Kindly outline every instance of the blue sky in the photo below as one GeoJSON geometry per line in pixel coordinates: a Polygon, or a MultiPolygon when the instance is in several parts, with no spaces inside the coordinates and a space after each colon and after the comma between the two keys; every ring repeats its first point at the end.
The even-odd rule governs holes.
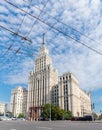
{"type": "Polygon", "coordinates": [[[27,84],[29,72],[34,69],[34,61],[37,55],[38,48],[41,46],[43,33],[45,33],[45,39],[47,48],[48,48],[53,61],[53,65],[58,71],[60,75],[65,72],[69,71],[73,73],[77,78],[79,82],[81,88],[87,91],[91,90],[93,102],[95,103],[95,107],[94,111],[98,112],[102,111],[102,52],[102,4],[101,0],[55,0],[38,0],[36,1],[32,0],[31,4],[29,0],[16,0],[18,1],[11,0],[7,0],[22,9],[33,16],[38,17],[41,21],[35,19],[29,15],[9,4],[4,0],[0,1],[0,102],[4,102],[9,103],[10,101],[10,97],[11,89],[19,85],[27,88],[27,84]],[[17,33],[22,36],[27,38],[29,40],[23,40],[22,37],[15,35],[3,28],[4,27],[17,33]],[[100,53],[99,54],[91,50],[79,43],[81,42],[100,53]],[[32,39],[32,43],[28,41],[32,39]]]}

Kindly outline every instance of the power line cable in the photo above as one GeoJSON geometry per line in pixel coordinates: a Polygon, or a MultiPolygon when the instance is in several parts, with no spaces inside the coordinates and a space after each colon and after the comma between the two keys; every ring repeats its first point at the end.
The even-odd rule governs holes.
{"type": "MultiPolygon", "coordinates": [[[[95,40],[92,38],[91,38],[78,30],[73,27],[62,22],[57,19],[56,18],[55,19],[59,21],[57,22],[59,22],[65,25],[66,26],[67,26],[77,32],[90,40],[94,42],[102,45],[101,41],[100,43],[95,40]]],[[[62,7],[63,9],[63,7],[60,0],[58,0],[62,7]]],[[[53,16],[53,18],[54,18],[54,17],[53,16]]]]}
{"type": "MultiPolygon", "coordinates": [[[[5,53],[6,54],[3,54],[0,58],[1,58],[9,52],[7,51],[17,51],[11,47],[13,47],[13,44],[8,45],[10,46],[0,45],[0,46],[6,48],[7,49],[5,53]]],[[[11,37],[5,36],[11,40],[15,40],[11,38],[11,37]]]]}
{"type": "MultiPolygon", "coordinates": [[[[17,34],[18,34],[19,31],[24,21],[26,14],[26,12],[23,18],[19,27],[16,33],[17,34]]],[[[7,50],[0,58],[5,55],[6,55],[9,50],[7,50]]],[[[14,41],[13,42],[10,46],[14,46],[13,45],[15,41],[15,39],[11,39],[14,41]]],[[[29,5],[28,8],[29,10],[30,5],[32,1],[33,0],[31,0],[29,5]]],[[[26,40],[26,37],[23,37],[24,40],[26,40]]],[[[10,39],[12,38],[8,38],[10,39]]],[[[27,11],[28,13],[28,10],[27,11]]],[[[16,36],[17,36],[17,35],[16,35],[16,36]]]]}
{"type": "Polygon", "coordinates": [[[4,54],[0,56],[0,58],[4,57],[12,47],[12,43],[7,49],[5,53],[4,54]]]}
{"type": "MultiPolygon", "coordinates": [[[[102,43],[97,42],[97,41],[92,38],[89,37],[83,33],[71,26],[66,24],[63,22],[57,19],[51,15],[44,11],[42,12],[45,13],[49,16],[56,20],[58,22],[70,28],[76,32],[77,32],[90,40],[94,42],[102,45],[102,43]]],[[[33,6],[35,9],[36,7],[36,9],[41,11],[41,9],[37,7],[33,6]]],[[[25,1],[27,4],[28,2],[25,1]]],[[[23,0],[23,1],[24,1],[24,0],[23,0]]]]}
{"type": "Polygon", "coordinates": [[[4,1],[13,6],[22,11],[26,13],[30,16],[36,19],[42,23],[50,27],[51,28],[52,28],[65,36],[70,38],[75,41],[81,44],[94,52],[96,52],[98,54],[102,55],[102,53],[97,50],[96,49],[89,46],[83,42],[78,40],[71,36],[62,31],[57,28],[52,26],[52,25],[49,24],[37,17],[27,12],[19,7],[12,3],[7,1],[8,0],[4,0],[4,1]]]}
{"type": "Polygon", "coordinates": [[[102,43],[99,43],[93,39],[89,37],[83,33],[74,28],[69,25],[68,25],[63,22],[62,22],[50,15],[48,16],[50,16],[56,20],[58,22],[68,27],[82,35],[90,40],[94,42],[102,45],[102,43]]]}
{"type": "MultiPolygon", "coordinates": [[[[17,32],[19,32],[22,25],[24,21],[27,14],[25,13],[20,25],[17,32]]],[[[31,0],[28,6],[27,13],[30,8],[32,1],[33,0],[31,0]]]]}
{"type": "MultiPolygon", "coordinates": [[[[47,0],[43,7],[40,11],[40,15],[39,13],[38,18],[40,17],[44,10],[47,5],[47,2],[48,4],[49,0],[47,0]]],[[[36,25],[37,20],[38,19],[36,19],[31,27],[30,31],[28,32],[27,36],[28,38],[28,36],[31,32],[34,27],[35,23],[36,25]]]]}
{"type": "Polygon", "coordinates": [[[16,36],[18,36],[22,38],[22,40],[28,41],[28,42],[32,43],[32,41],[31,40],[26,38],[26,37],[21,35],[18,33],[14,32],[14,31],[7,28],[2,25],[0,25],[0,27],[10,32],[16,36]]]}
{"type": "MultiPolygon", "coordinates": [[[[12,48],[13,45],[12,44],[8,47],[3,45],[0,45],[2,47],[7,49],[7,50],[0,58],[0,59],[5,56],[8,52],[9,51],[11,51],[15,54],[10,57],[8,57],[10,58],[5,60],[5,62],[3,59],[3,62],[0,62],[0,66],[5,64],[9,62],[7,61],[9,61],[17,54],[23,55],[31,57],[33,56],[32,53],[28,54],[19,50],[21,50],[21,47],[20,47],[17,49],[12,48]]],[[[24,41],[23,40],[23,42],[24,42],[24,41]]],[[[23,45],[23,44],[22,43],[22,45],[23,45]]],[[[4,59],[5,59],[5,58],[4,57],[4,59]]],[[[14,62],[13,61],[13,63],[14,63],[14,62]]],[[[4,67],[4,66],[3,65],[3,67],[4,67]]]]}
{"type": "MultiPolygon", "coordinates": [[[[21,26],[22,26],[26,16],[26,13],[25,13],[20,25],[17,31],[18,34],[21,28],[21,26]]],[[[27,13],[29,9],[32,2],[32,0],[31,0],[28,6],[27,13]]],[[[16,54],[20,51],[21,47],[19,47],[19,49],[14,53],[16,54]]],[[[26,38],[25,36],[24,40],[26,38]]],[[[14,41],[15,43],[15,40],[14,41]]],[[[13,42],[13,44],[14,44],[14,43],[13,42]]]]}

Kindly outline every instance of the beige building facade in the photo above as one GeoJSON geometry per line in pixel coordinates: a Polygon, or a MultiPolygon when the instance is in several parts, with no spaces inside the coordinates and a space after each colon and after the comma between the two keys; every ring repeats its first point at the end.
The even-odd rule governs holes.
{"type": "Polygon", "coordinates": [[[52,90],[52,86],[53,86],[58,83],[58,75],[57,70],[53,69],[52,65],[52,61],[49,55],[49,53],[44,43],[43,41],[43,43],[40,49],[39,48],[38,56],[35,61],[35,67],[34,71],[30,72],[28,83],[28,98],[27,111],[29,115],[30,120],[38,120],[39,117],[42,110],[42,107],[43,105],[48,103],[51,102],[51,96],[50,91],[52,90]]]}
{"type": "Polygon", "coordinates": [[[0,103],[0,114],[5,114],[7,110],[7,104],[5,103],[0,103]]]}
{"type": "Polygon", "coordinates": [[[23,115],[26,116],[27,102],[27,90],[24,88],[20,86],[16,87],[16,88],[12,90],[11,95],[10,108],[10,110],[16,118],[17,116],[18,118],[19,114],[23,113],[21,114],[25,114],[23,115]]]}
{"type": "Polygon", "coordinates": [[[87,93],[84,91],[79,87],[79,83],[77,79],[72,73],[68,72],[69,73],[66,73],[59,77],[59,81],[57,85],[53,86],[52,93],[52,103],[59,106],[63,109],[67,111],[70,110],[72,112],[73,116],[79,117],[78,116],[90,115],[92,114],[91,105],[91,97],[89,93],[87,93]]]}
{"type": "Polygon", "coordinates": [[[56,69],[53,69],[52,62],[52,61],[43,39],[43,42],[41,48],[39,49],[37,58],[36,58],[34,63],[35,65],[34,71],[30,72],[29,78],[28,81],[28,93],[27,110],[28,116],[30,120],[38,120],[38,119],[40,116],[42,109],[43,105],[47,103],[52,103],[59,106],[63,109],[67,111],[69,110],[72,112],[73,116],[82,116],[86,114],[90,114],[92,113],[91,106],[91,99],[89,94],[80,89],[78,80],[77,79],[73,74],[69,72],[64,74],[63,75],[58,77],[58,73],[56,69]]]}

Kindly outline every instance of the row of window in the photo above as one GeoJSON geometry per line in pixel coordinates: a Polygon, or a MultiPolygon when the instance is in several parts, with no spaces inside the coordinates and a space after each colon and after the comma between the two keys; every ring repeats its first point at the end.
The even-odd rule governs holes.
{"type": "Polygon", "coordinates": [[[70,80],[71,76],[71,75],[63,77],[60,77],[60,80],[67,80],[68,78],[69,77],[70,80]]]}

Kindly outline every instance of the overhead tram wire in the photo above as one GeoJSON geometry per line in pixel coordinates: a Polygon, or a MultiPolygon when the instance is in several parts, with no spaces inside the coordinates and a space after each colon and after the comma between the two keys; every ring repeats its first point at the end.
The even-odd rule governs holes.
{"type": "MultiPolygon", "coordinates": [[[[9,51],[16,52],[17,50],[12,48],[13,46],[13,44],[8,45],[10,46],[0,45],[0,46],[5,48],[6,49],[7,49],[4,54],[0,56],[0,58],[4,57],[9,51]]],[[[10,37],[7,37],[11,40],[15,40],[10,37]]],[[[21,54],[25,54],[23,52],[19,52],[21,54]]]]}
{"type": "MultiPolygon", "coordinates": [[[[77,32],[85,37],[90,40],[94,42],[102,45],[102,43],[99,43],[93,39],[89,37],[83,33],[73,27],[72,27],[69,25],[65,24],[65,23],[60,21],[46,12],[45,13],[47,14],[58,22],[64,25],[77,32]]],[[[36,8],[39,10],[41,10],[37,7],[33,7],[36,8]]]]}
{"type": "MultiPolygon", "coordinates": [[[[14,46],[13,45],[12,43],[9,47],[1,45],[0,46],[4,47],[8,50],[1,56],[0,57],[1,58],[6,55],[6,54],[9,50],[15,52],[17,54],[18,53],[27,55],[25,54],[27,53],[20,52],[20,48],[21,49],[20,47],[18,52],[18,48],[17,50],[10,47],[14,46]]],[[[24,36],[20,35],[17,33],[1,25],[0,26],[0,27],[14,34],[15,35],[16,33],[16,36],[20,36],[23,40],[24,36]]],[[[29,41],[27,40],[28,42],[32,42],[29,40],[29,41]]],[[[14,40],[12,39],[8,37],[9,39],[14,40]]]]}
{"type": "Polygon", "coordinates": [[[22,40],[25,40],[31,43],[32,42],[29,38],[28,40],[27,38],[23,36],[18,33],[14,32],[14,31],[7,28],[2,25],[0,25],[0,27],[12,33],[13,34],[22,38],[22,40]]]}
{"type": "Polygon", "coordinates": [[[38,20],[48,26],[54,29],[60,33],[61,33],[66,36],[81,44],[85,46],[91,50],[101,55],[102,55],[102,53],[93,48],[78,40],[67,34],[60,30],[59,30],[56,28],[50,25],[44,21],[37,17],[31,14],[26,12],[26,11],[11,3],[6,0],[3,1],[5,1],[9,4],[15,7],[24,12],[25,12],[30,16],[38,20]]]}
{"type": "Polygon", "coordinates": [[[12,43],[7,49],[5,53],[4,54],[0,56],[0,58],[4,57],[12,47],[12,43]]]}
{"type": "MultiPolygon", "coordinates": [[[[22,49],[20,47],[17,49],[12,48],[13,45],[12,44],[9,46],[0,45],[2,47],[6,48],[7,49],[5,53],[1,56],[0,55],[0,59],[5,56],[8,52],[9,51],[15,52],[13,53],[15,54],[22,54],[27,56],[28,54],[25,53],[19,50],[22,49]]],[[[13,54],[13,56],[6,60],[7,61],[15,56],[13,54]]],[[[1,62],[3,64],[6,62],[1,62]]],[[[11,37],[10,39],[12,40],[11,37]]],[[[31,56],[31,55],[30,54],[30,56],[31,56]]],[[[0,63],[0,65],[1,65],[1,64],[0,63]]]]}
{"type": "Polygon", "coordinates": [[[8,63],[8,61],[12,59],[14,56],[14,55],[18,54],[22,54],[27,55],[26,53],[20,51],[21,48],[19,47],[18,49],[14,49],[10,48],[9,50],[10,50],[15,53],[10,57],[7,59],[5,59],[7,60],[2,62],[1,61],[0,66],[6,64],[4,63],[8,63]]]}
{"type": "MultiPolygon", "coordinates": [[[[31,28],[28,33],[25,37],[29,37],[28,36],[31,32],[34,27],[35,23],[36,25],[37,20],[35,20],[32,26],[31,27],[31,28]]],[[[40,14],[37,16],[40,17],[43,11],[47,5],[47,4],[49,0],[47,0],[42,9],[40,10],[40,14]]],[[[31,0],[29,4],[29,7],[31,5],[32,1],[33,0],[31,0]]],[[[28,10],[27,11],[28,13],[28,10]]],[[[25,12],[25,14],[26,14],[26,13],[25,12]]]]}
{"type": "MultiPolygon", "coordinates": [[[[25,13],[20,25],[17,31],[18,34],[19,32],[21,27],[25,19],[26,15],[26,13],[25,13]]],[[[29,9],[32,2],[32,0],[31,0],[28,6],[27,13],[29,9]]],[[[25,38],[23,39],[26,39],[26,37],[24,35],[25,38]]],[[[17,54],[19,51],[16,52],[16,53],[17,54]]],[[[19,50],[21,49],[20,47],[19,50]]],[[[14,41],[15,43],[15,40],[14,41]]],[[[24,42],[23,41],[23,43],[24,43],[24,42]]],[[[13,44],[12,43],[12,45],[13,45],[13,44]]]]}
{"type": "MultiPolygon", "coordinates": [[[[86,35],[73,27],[62,22],[58,20],[58,22],[59,22],[67,26],[77,32],[90,40],[94,42],[102,45],[101,41],[100,43],[95,40],[92,38],[91,38],[87,35],[86,35]]],[[[60,4],[61,2],[62,1],[58,0],[59,2],[60,4]]],[[[61,5],[63,9],[63,5],[61,3],[61,5]]],[[[53,15],[52,17],[54,18],[53,15]]],[[[57,20],[56,17],[55,19],[57,20]]]]}
{"type": "MultiPolygon", "coordinates": [[[[21,27],[25,19],[26,15],[26,12],[23,18],[19,27],[17,31],[18,34],[19,32],[21,27]]],[[[27,13],[31,5],[32,1],[33,0],[31,0],[28,6],[27,13]]],[[[18,51],[14,54],[16,54],[20,51],[18,51]]],[[[21,49],[20,47],[19,50],[21,49]]],[[[25,37],[26,39],[26,36],[25,37]]],[[[15,43],[15,40],[14,41],[15,43]]],[[[24,43],[24,42],[23,41],[23,43],[24,43]]],[[[22,43],[22,45],[23,45],[23,44],[22,43]]]]}
{"type": "MultiPolygon", "coordinates": [[[[43,8],[41,9],[37,7],[31,6],[40,11],[40,15],[39,13],[38,18],[40,17],[40,16],[43,12],[47,14],[52,17],[51,15],[50,15],[46,12],[44,10],[46,6],[49,1],[46,1],[46,2],[43,8]]],[[[34,25],[38,20],[36,18],[36,20],[32,26],[30,31],[29,32],[27,36],[29,35],[34,27],[34,25]]],[[[50,28],[43,33],[45,34],[53,28],[50,28]]],[[[57,21],[51,26],[53,26],[59,21],[57,21]]],[[[23,1],[28,4],[28,2],[24,0],[23,1]]],[[[54,17],[53,16],[53,18],[54,18],[54,17]]]]}
{"type": "MultiPolygon", "coordinates": [[[[20,29],[24,21],[27,14],[25,13],[20,25],[17,32],[19,32],[20,29]]],[[[27,13],[31,5],[32,1],[33,0],[31,0],[28,6],[27,13]]]]}
{"type": "MultiPolygon", "coordinates": [[[[17,32],[14,33],[15,36],[17,36],[19,32],[20,27],[22,26],[25,16],[24,17],[24,18],[23,18],[21,23],[17,31],[17,32]]],[[[27,39],[27,38],[23,36],[22,39],[23,40],[27,40],[28,42],[32,42],[32,41],[27,39]]],[[[9,46],[13,46],[13,45],[15,41],[16,40],[12,39],[13,41],[13,43],[9,46]]],[[[30,5],[32,1],[33,0],[31,0],[29,5],[30,7],[30,5]]],[[[9,51],[8,49],[5,54],[9,51]]],[[[27,11],[28,11],[28,10],[27,9],[27,11]]],[[[26,13],[25,14],[26,16],[26,13]]],[[[11,30],[10,29],[10,31],[11,31],[11,30]]],[[[11,38],[10,37],[10,39],[11,39],[11,38]]],[[[4,55],[3,54],[3,56],[4,56],[4,55]]]]}
{"type": "MultiPolygon", "coordinates": [[[[5,53],[1,56],[0,55],[0,59],[4,57],[6,54],[6,52],[7,54],[9,50],[10,51],[14,52],[14,54],[19,54],[28,55],[25,53],[20,51],[21,48],[20,47],[17,49],[12,48],[13,45],[11,44],[10,46],[0,45],[0,46],[5,48],[6,49],[7,49],[5,53]]],[[[7,63],[7,61],[8,61],[14,57],[14,55],[11,57],[8,58],[10,59],[6,59],[6,61],[1,62],[0,61],[0,66],[5,64],[5,62],[7,63]]],[[[10,37],[10,39],[11,39],[11,38],[10,37]]]]}
{"type": "MultiPolygon", "coordinates": [[[[4,53],[6,54],[3,54],[0,58],[0,59],[4,56],[5,56],[8,51],[10,51],[14,52],[15,56],[17,54],[22,54],[28,56],[28,54],[19,50],[22,49],[20,47],[17,49],[12,48],[12,43],[11,45],[7,47],[8,46],[0,45],[0,46],[6,48],[8,50],[4,53]]],[[[0,63],[0,66],[4,64],[6,63],[4,62],[6,62],[13,58],[14,56],[14,55],[8,59],[5,59],[7,60],[0,63]]],[[[31,55],[30,54],[30,56],[31,56],[31,55]]]]}
{"type": "MultiPolygon", "coordinates": [[[[39,14],[38,17],[39,18],[44,11],[44,10],[46,7],[49,1],[50,0],[47,0],[42,9],[41,9],[39,14]]],[[[36,25],[37,20],[38,19],[36,19],[31,27],[30,31],[28,32],[27,36],[28,38],[28,36],[31,32],[34,27],[35,23],[36,25]]]]}
{"type": "MultiPolygon", "coordinates": [[[[51,15],[44,11],[43,12],[45,13],[49,16],[56,20],[58,22],[64,25],[77,32],[85,37],[90,40],[94,42],[102,45],[102,43],[97,42],[97,41],[92,38],[91,38],[78,30],[71,26],[66,24],[63,22],[57,19],[51,15]]],[[[41,11],[41,9],[37,7],[33,6],[35,9],[36,7],[36,9],[41,11]]],[[[29,2],[22,0],[27,3],[29,2]]]]}
{"type": "Polygon", "coordinates": [[[98,54],[102,55],[102,53],[97,50],[96,49],[89,46],[83,42],[80,41],[71,36],[60,30],[55,27],[52,26],[39,18],[29,13],[28,13],[24,10],[12,3],[7,1],[8,0],[4,0],[4,1],[18,9],[26,13],[30,16],[36,19],[42,23],[50,27],[51,28],[52,28],[65,36],[70,38],[75,41],[81,44],[94,52],[96,52],[98,54]]]}
{"type": "MultiPolygon", "coordinates": [[[[10,46],[0,45],[0,46],[5,48],[6,49],[7,49],[5,53],[4,54],[0,56],[0,58],[4,57],[8,52],[9,51],[15,52],[17,50],[12,48],[13,44],[8,45],[10,46]]],[[[14,40],[12,38],[8,37],[9,39],[14,40]]],[[[23,53],[21,52],[20,52],[21,54],[23,53]]],[[[10,31],[11,33],[11,30],[10,31]]],[[[13,32],[12,31],[12,33],[13,33],[13,32]]]]}
{"type": "MultiPolygon", "coordinates": [[[[21,54],[25,54],[22,52],[18,51],[18,48],[17,50],[12,48],[13,44],[12,43],[9,47],[2,45],[0,45],[1,46],[6,48],[8,50],[1,56],[0,57],[0,58],[4,57],[8,52],[9,50],[13,52],[15,52],[15,54],[20,53],[21,54]]],[[[6,30],[11,31],[9,32],[13,33],[13,31],[8,29],[6,30]]],[[[20,36],[22,35],[17,35],[20,36]]],[[[4,63],[3,61],[2,64],[4,63]]],[[[1,26],[1,25],[0,24],[0,26],[1,26]]],[[[6,28],[5,27],[5,29],[6,29],[6,28]]],[[[10,39],[10,38],[9,37],[9,39],[10,39]]],[[[19,49],[20,51],[20,48],[19,49]]],[[[10,59],[11,59],[11,58],[10,57],[10,59]]]]}
{"type": "MultiPolygon", "coordinates": [[[[9,47],[5,47],[7,48],[7,50],[0,58],[4,57],[8,52],[9,51],[15,52],[15,56],[17,53],[27,55],[26,53],[20,51],[21,49],[21,47],[20,47],[17,49],[13,49],[12,47],[15,41],[15,40],[8,37],[9,39],[13,40],[13,42],[9,47]]],[[[15,36],[17,36],[22,25],[24,21],[26,14],[26,12],[19,27],[16,33],[14,33],[15,36]],[[16,34],[17,35],[15,35],[15,34],[16,34]]],[[[27,39],[24,35],[22,38],[23,40],[27,40],[27,39]]],[[[31,0],[29,5],[28,8],[29,10],[30,5],[32,1],[33,0],[31,0]]],[[[11,59],[10,57],[8,60],[5,61],[7,61],[11,59]]],[[[31,42],[33,41],[29,40],[28,43],[30,41],[31,42]]],[[[10,30],[9,30],[10,32],[12,31],[10,30]]],[[[11,32],[13,33],[13,31],[11,32]]],[[[27,9],[27,11],[28,11],[28,10],[27,9]]],[[[8,29],[7,28],[7,30],[8,30],[8,29]]],[[[23,43],[24,43],[24,42],[23,41],[23,43]]],[[[13,59],[13,56],[12,57],[13,59]]],[[[2,62],[2,64],[3,64],[3,63],[2,62]]]]}

